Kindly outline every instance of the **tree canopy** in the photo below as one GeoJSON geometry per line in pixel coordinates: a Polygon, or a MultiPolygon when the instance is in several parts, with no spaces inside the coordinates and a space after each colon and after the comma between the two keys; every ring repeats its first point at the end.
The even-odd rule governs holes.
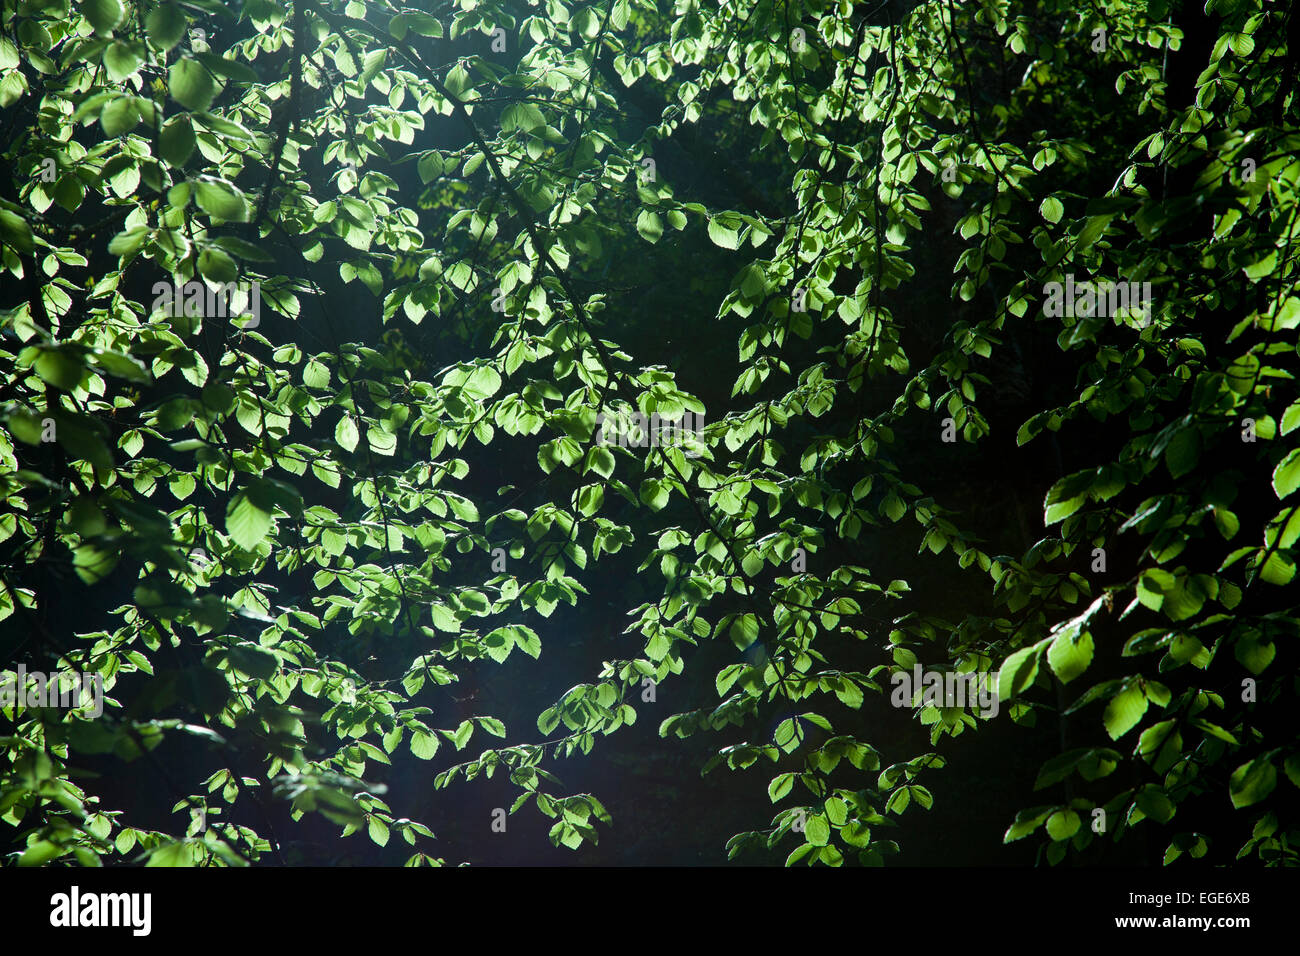
{"type": "Polygon", "coordinates": [[[0,654],[4,668],[102,677],[103,710],[0,706],[0,820],[8,862],[179,865],[367,861],[420,864],[519,858],[529,841],[630,861],[667,827],[704,862],[878,864],[952,826],[989,845],[984,861],[1296,864],[1300,842],[1296,574],[1300,530],[1297,21],[1290,5],[1250,0],[995,0],[435,1],[420,8],[383,0],[5,0],[0,28],[0,254],[0,654]],[[925,693],[931,673],[990,691],[958,702],[925,693]],[[672,438],[630,429],[659,421],[694,422],[672,438]]]}

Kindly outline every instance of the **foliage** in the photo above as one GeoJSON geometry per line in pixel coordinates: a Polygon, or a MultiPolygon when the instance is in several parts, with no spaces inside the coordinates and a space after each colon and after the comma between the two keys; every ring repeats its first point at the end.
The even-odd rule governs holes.
{"type": "Polygon", "coordinates": [[[997,674],[1005,723],[1054,722],[1062,743],[1006,813],[1006,842],[1034,837],[1051,863],[1154,837],[1156,858],[1296,862],[1295,603],[1300,400],[1296,393],[1296,65],[1290,7],[1246,0],[1061,3],[745,2],[437,3],[427,10],[362,0],[10,1],[0,28],[5,169],[0,205],[4,265],[0,603],[6,659],[103,675],[104,716],[8,708],[0,804],[19,863],[234,864],[284,858],[276,807],[416,848],[408,864],[442,862],[399,767],[433,760],[440,791],[498,771],[549,824],[552,843],[577,849],[614,821],[597,793],[565,793],[557,767],[635,723],[646,686],[698,695],[658,728],[669,741],[707,732],[725,736],[704,768],[775,768],[755,782],[779,808],[770,820],[731,821],[730,856],[752,848],[789,862],[881,864],[925,808],[956,736],[990,726],[974,707],[915,706],[931,748],[904,755],[876,726],[892,681],[915,666],[997,674]],[[454,706],[456,686],[505,668],[519,697],[563,637],[551,622],[617,600],[633,649],[564,657],[584,668],[570,688],[533,709],[537,729],[454,706]],[[707,412],[703,452],[599,445],[596,416],[635,410],[668,418],[707,412]],[[157,295],[193,280],[257,282],[265,309],[257,326],[199,309],[159,309],[157,295]],[[173,833],[102,802],[90,766],[164,789],[190,820],[173,833]],[[1043,308],[1050,282],[1150,282],[1152,314],[1043,308]]]}

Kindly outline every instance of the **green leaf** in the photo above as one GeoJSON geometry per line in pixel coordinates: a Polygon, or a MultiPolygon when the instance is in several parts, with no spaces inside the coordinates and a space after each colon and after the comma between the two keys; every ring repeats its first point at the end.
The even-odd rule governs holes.
{"type": "Polygon", "coordinates": [[[726,249],[735,250],[739,248],[739,228],[730,224],[730,221],[724,222],[722,218],[710,218],[708,225],[708,236],[717,245],[726,249]]]}
{"type": "Polygon", "coordinates": [[[1261,579],[1269,583],[1279,586],[1283,586],[1289,584],[1296,574],[1296,564],[1276,551],[1272,551],[1268,556],[1259,572],[1261,579]]]}
{"type": "Polygon", "coordinates": [[[1160,823],[1167,823],[1175,815],[1176,807],[1164,792],[1159,788],[1153,785],[1146,785],[1135,794],[1135,803],[1144,815],[1160,823]]]}
{"type": "Polygon", "coordinates": [[[1034,646],[1021,649],[1008,656],[1000,669],[998,679],[998,691],[1000,700],[1007,700],[1019,694],[1032,685],[1038,671],[1039,646],[1034,646]]]}
{"type": "Polygon", "coordinates": [[[189,115],[178,114],[167,121],[163,126],[159,136],[159,156],[173,167],[183,166],[196,147],[196,138],[189,115]]]}
{"type": "Polygon", "coordinates": [[[23,253],[31,253],[34,248],[33,236],[29,225],[22,217],[8,209],[0,208],[0,239],[7,245],[23,253]]]}
{"type": "Polygon", "coordinates": [[[658,215],[650,210],[644,209],[639,213],[636,223],[637,231],[643,238],[652,243],[657,243],[663,233],[663,225],[658,215]]]}
{"type": "Polygon", "coordinates": [[[210,52],[199,52],[194,55],[202,66],[206,67],[210,72],[218,76],[238,82],[255,83],[260,79],[255,71],[244,63],[234,60],[227,59],[210,52]]]}
{"type": "Polygon", "coordinates": [[[120,557],[120,552],[111,549],[105,550],[95,543],[83,542],[74,549],[73,563],[75,574],[87,584],[94,584],[110,574],[116,566],[120,557]]]}
{"type": "Polygon", "coordinates": [[[891,812],[897,814],[902,814],[911,803],[911,787],[904,786],[899,788],[891,795],[886,804],[886,812],[891,812]]]}
{"type": "Polygon", "coordinates": [[[814,846],[824,846],[828,844],[831,831],[830,825],[824,814],[816,814],[807,818],[805,825],[805,836],[808,842],[814,846]]]}
{"type": "Polygon", "coordinates": [[[573,22],[584,39],[592,40],[599,34],[601,27],[601,19],[595,6],[585,6],[580,9],[573,22]]]}
{"type": "Polygon", "coordinates": [[[1300,399],[1290,405],[1285,411],[1283,415],[1280,427],[1280,431],[1282,435],[1286,435],[1300,427],[1300,399]]]}
{"type": "Polygon", "coordinates": [[[450,633],[458,633],[460,629],[460,624],[452,610],[446,604],[436,603],[430,606],[431,619],[438,630],[450,633]]]}
{"type": "Polygon", "coordinates": [[[119,0],[83,0],[80,5],[81,12],[90,22],[96,32],[102,35],[111,33],[121,21],[125,12],[119,0]]]}
{"type": "Polygon", "coordinates": [[[1141,733],[1136,750],[1137,755],[1152,765],[1156,773],[1163,773],[1169,769],[1181,753],[1182,739],[1175,720],[1171,719],[1156,723],[1141,733]]]}
{"type": "Polygon", "coordinates": [[[278,658],[272,653],[252,644],[242,644],[230,648],[228,654],[230,664],[241,673],[260,680],[268,680],[275,675],[279,664],[278,658]]]}
{"type": "Polygon", "coordinates": [[[1082,674],[1088,667],[1092,661],[1094,649],[1092,636],[1088,631],[1078,632],[1078,628],[1065,628],[1053,641],[1048,650],[1047,657],[1052,670],[1063,683],[1068,683],[1082,674]]]}
{"type": "Polygon", "coordinates": [[[238,269],[233,259],[218,247],[209,246],[200,253],[198,261],[199,273],[206,279],[216,283],[223,283],[234,282],[238,277],[238,269]]]}
{"type": "Polygon", "coordinates": [[[1116,740],[1137,725],[1147,710],[1148,700],[1146,695],[1135,681],[1111,699],[1103,714],[1103,723],[1112,740],[1116,740]]]}
{"type": "Polygon", "coordinates": [[[135,42],[117,41],[108,46],[104,54],[104,62],[110,79],[116,83],[122,83],[134,74],[144,62],[143,46],[135,42]]]}
{"type": "Polygon", "coordinates": [[[1252,673],[1258,676],[1269,666],[1276,654],[1276,648],[1274,642],[1265,642],[1258,633],[1248,632],[1237,639],[1234,649],[1235,658],[1252,673]]]}
{"type": "Polygon", "coordinates": [[[1044,763],[1034,785],[1036,791],[1066,779],[1076,769],[1088,781],[1108,775],[1119,765],[1120,755],[1114,750],[1099,748],[1078,748],[1060,755],[1044,763]]]}
{"type": "Polygon", "coordinates": [[[733,643],[742,651],[747,649],[757,640],[760,630],[759,621],[754,613],[746,613],[737,616],[733,621],[729,630],[729,635],[733,643]]]}
{"type": "Polygon", "coordinates": [[[187,19],[178,6],[171,2],[164,2],[155,7],[146,17],[145,22],[146,32],[149,39],[155,46],[164,51],[170,50],[184,37],[187,27],[187,19]]]}
{"type": "Polygon", "coordinates": [[[1075,248],[1077,253],[1082,253],[1088,250],[1104,232],[1113,218],[1113,214],[1091,215],[1086,220],[1077,237],[1075,248]]]}
{"type": "Polygon", "coordinates": [[[1292,753],[1284,760],[1284,769],[1288,778],[1296,787],[1300,788],[1300,753],[1292,753]]]}
{"type": "Polygon", "coordinates": [[[429,151],[422,156],[417,165],[417,170],[422,183],[427,184],[442,175],[444,168],[444,162],[441,154],[435,151],[429,151]]]}
{"type": "Polygon", "coordinates": [[[235,236],[219,236],[215,241],[217,245],[241,259],[252,261],[265,262],[274,261],[274,257],[269,254],[259,246],[253,243],[235,236]]]}
{"type": "Polygon", "coordinates": [[[1238,809],[1258,803],[1268,797],[1276,787],[1278,771],[1267,754],[1237,768],[1229,780],[1229,789],[1231,801],[1234,807],[1238,809]]]}
{"type": "Polygon", "coordinates": [[[1193,427],[1187,427],[1177,431],[1165,449],[1165,462],[1173,478],[1179,478],[1192,472],[1198,463],[1201,443],[1199,431],[1193,427]]]}
{"type": "Polygon", "coordinates": [[[775,777],[769,782],[768,793],[771,803],[777,803],[791,792],[795,776],[794,772],[786,772],[775,777]]]}
{"type": "Polygon", "coordinates": [[[41,379],[54,387],[64,391],[73,391],[78,387],[86,373],[86,367],[83,360],[68,350],[54,348],[41,350],[34,363],[34,370],[41,379]]]}
{"type": "Polygon", "coordinates": [[[816,849],[813,844],[805,842],[796,847],[787,857],[784,864],[787,867],[791,867],[806,857],[816,849]]]}
{"type": "Polygon", "coordinates": [[[238,545],[246,550],[251,550],[264,541],[272,525],[272,516],[270,511],[252,500],[247,490],[238,493],[232,500],[227,510],[226,528],[229,535],[238,545]]]}
{"type": "Polygon", "coordinates": [[[124,96],[111,101],[106,105],[101,113],[100,120],[106,136],[113,137],[119,136],[131,130],[139,123],[141,116],[134,97],[124,96]]]}
{"type": "Polygon", "coordinates": [[[670,497],[670,489],[664,482],[658,479],[647,479],[641,483],[639,494],[641,501],[654,511],[660,510],[667,504],[670,497]]]}
{"type": "Polygon", "coordinates": [[[570,849],[576,850],[581,846],[582,840],[582,835],[575,827],[567,823],[556,824],[560,827],[559,842],[570,849]]]}
{"type": "Polygon", "coordinates": [[[248,221],[248,209],[242,194],[229,183],[204,178],[195,184],[195,197],[199,207],[212,216],[231,221],[248,221]]]}
{"type": "Polygon", "coordinates": [[[503,112],[501,122],[501,128],[503,132],[510,132],[516,130],[527,132],[546,125],[543,113],[534,103],[516,103],[508,106],[503,112]]]}
{"type": "Polygon", "coordinates": [[[64,854],[66,850],[51,841],[38,841],[28,846],[16,862],[19,867],[27,867],[42,866],[52,860],[64,854]]]}
{"type": "Polygon", "coordinates": [[[1004,836],[1004,843],[1010,843],[1023,838],[1037,829],[1052,812],[1052,808],[1045,808],[1040,807],[1021,810],[1017,815],[1015,821],[1008,829],[1004,836]]]}
{"type": "Polygon", "coordinates": [[[1273,487],[1278,498],[1283,499],[1300,488],[1300,447],[1293,450],[1277,465],[1273,472],[1273,487]]]}
{"type": "Polygon", "coordinates": [[[182,867],[189,867],[194,865],[194,852],[189,842],[179,841],[166,844],[152,851],[145,867],[165,867],[169,868],[182,867]]]}
{"type": "Polygon", "coordinates": [[[605,448],[597,446],[592,448],[588,454],[588,470],[593,471],[607,479],[613,474],[615,467],[615,460],[612,452],[605,448]]]}
{"type": "Polygon", "coordinates": [[[172,97],[188,110],[205,111],[209,109],[217,93],[217,87],[208,69],[194,57],[184,56],[173,64],[169,72],[169,89],[172,97]]]}
{"type": "Polygon", "coordinates": [[[417,34],[428,37],[443,37],[443,28],[441,23],[429,14],[417,12],[409,12],[404,15],[409,28],[417,34]]]}
{"type": "Polygon", "coordinates": [[[422,760],[428,760],[434,757],[439,747],[439,742],[436,735],[417,730],[411,737],[410,748],[413,755],[422,760]]]}
{"type": "Polygon", "coordinates": [[[1078,831],[1081,821],[1077,813],[1069,808],[1057,811],[1049,816],[1046,822],[1046,829],[1052,840],[1059,841],[1068,839],[1078,831]]]}
{"type": "Polygon", "coordinates": [[[500,376],[495,369],[489,366],[480,366],[475,368],[463,385],[467,394],[476,401],[480,402],[495,395],[501,389],[502,381],[500,376]]]}
{"type": "Polygon", "coordinates": [[[864,701],[864,695],[862,689],[854,682],[847,678],[841,678],[840,684],[835,689],[836,696],[844,705],[852,709],[859,709],[864,701]]]}

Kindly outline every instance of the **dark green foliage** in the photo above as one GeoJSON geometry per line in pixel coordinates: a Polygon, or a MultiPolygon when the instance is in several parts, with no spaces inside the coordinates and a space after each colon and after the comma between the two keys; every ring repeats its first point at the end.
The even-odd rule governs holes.
{"type": "MultiPolygon", "coordinates": [[[[401,835],[413,866],[469,856],[491,833],[493,803],[465,803],[454,790],[500,772],[509,820],[537,815],[557,847],[631,839],[599,792],[572,792],[564,778],[655,720],[664,744],[731,770],[775,815],[724,804],[702,860],[877,865],[921,835],[947,799],[980,804],[942,771],[977,736],[987,770],[969,788],[997,787],[1004,841],[1038,840],[1044,860],[1296,863],[1297,543],[1300,531],[1296,63],[1290,5],[1250,0],[1171,2],[754,2],[436,3],[427,9],[360,0],[9,1],[0,24],[0,254],[0,614],[2,666],[101,675],[104,715],[12,707],[1,710],[0,812],[11,861],[196,865],[295,860],[294,848],[363,832],[381,849],[401,835]],[[702,449],[599,445],[597,417],[704,414],[702,449]],[[891,696],[916,666],[988,677],[999,711],[891,696]],[[256,282],[249,320],[184,289],[256,282]],[[1082,282],[1152,290],[1147,312],[1087,298],[1082,282]],[[1042,769],[1012,765],[1024,745],[1042,769]]],[[[640,786],[686,786],[642,767],[640,786]]]]}

